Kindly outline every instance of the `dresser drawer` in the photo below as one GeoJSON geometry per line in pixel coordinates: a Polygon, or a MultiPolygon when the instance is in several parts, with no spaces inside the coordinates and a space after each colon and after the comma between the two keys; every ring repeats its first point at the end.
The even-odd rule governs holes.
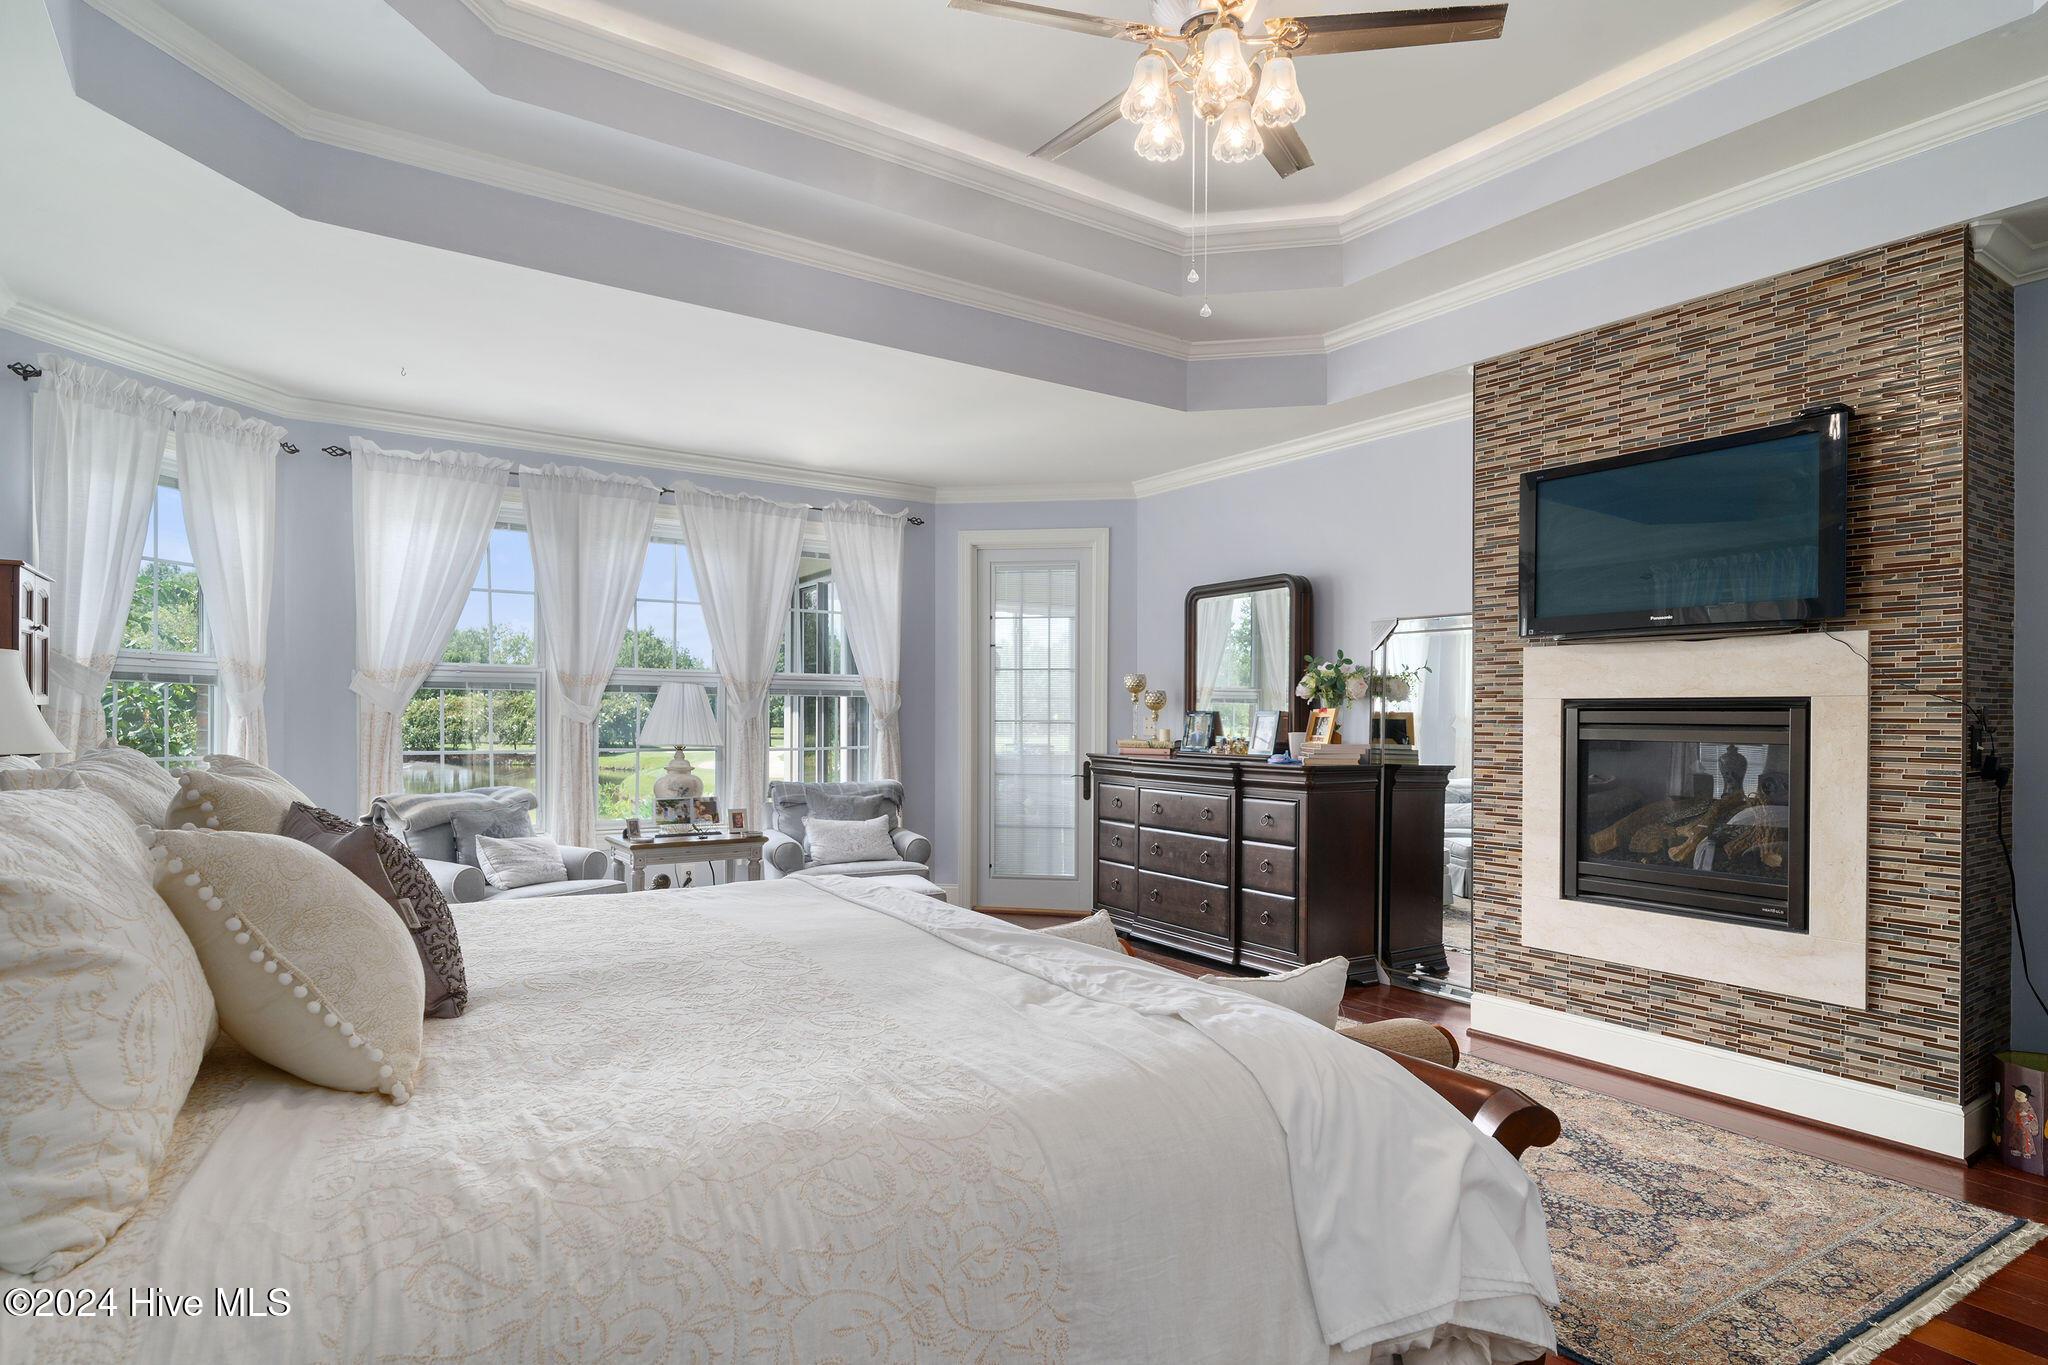
{"type": "Polygon", "coordinates": [[[1240,935],[1244,940],[1274,949],[1293,951],[1296,940],[1295,924],[1296,902],[1291,898],[1246,890],[1241,893],[1240,935]]]}
{"type": "Polygon", "coordinates": [[[1230,831],[1230,803],[1227,795],[1162,790],[1148,787],[1141,792],[1141,823],[1147,827],[1226,837],[1230,831]]]}
{"type": "Polygon", "coordinates": [[[1138,906],[1139,874],[1132,867],[1097,861],[1095,899],[1097,905],[1134,913],[1138,906]]]}
{"type": "Polygon", "coordinates": [[[1242,827],[1245,838],[1292,845],[1298,842],[1298,803],[1293,801],[1247,798],[1242,801],[1242,827]]]}
{"type": "Polygon", "coordinates": [[[1134,786],[1099,781],[1096,788],[1096,814],[1098,819],[1126,822],[1137,821],[1139,810],[1139,790],[1134,786]]]}
{"type": "Polygon", "coordinates": [[[1196,835],[1180,834],[1147,827],[1138,834],[1139,864],[1144,869],[1221,885],[1227,880],[1229,845],[1225,839],[1196,835]]]}
{"type": "Polygon", "coordinates": [[[1149,918],[1190,930],[1228,939],[1230,931],[1228,909],[1231,895],[1225,888],[1142,870],[1138,875],[1140,892],[1136,913],[1149,918]]]}
{"type": "Polygon", "coordinates": [[[1289,845],[1261,843],[1246,840],[1241,844],[1239,877],[1242,885],[1249,889],[1285,896],[1295,895],[1296,850],[1289,845]]]}
{"type": "Polygon", "coordinates": [[[1137,864],[1140,844],[1138,831],[1135,825],[1106,820],[1098,820],[1096,852],[1098,859],[1130,865],[1137,864]]]}

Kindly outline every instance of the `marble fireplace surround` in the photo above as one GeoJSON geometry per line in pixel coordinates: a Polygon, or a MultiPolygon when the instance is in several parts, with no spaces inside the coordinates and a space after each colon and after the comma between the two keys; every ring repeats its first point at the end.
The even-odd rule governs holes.
{"type": "Polygon", "coordinates": [[[1522,942],[1530,947],[1861,1009],[1866,1007],[1869,771],[1868,632],[1839,631],[1684,641],[1655,640],[1527,646],[1523,657],[1522,942]],[[1563,703],[1568,699],[1810,697],[1808,932],[1800,933],[1566,899],[1561,894],[1563,703]]]}

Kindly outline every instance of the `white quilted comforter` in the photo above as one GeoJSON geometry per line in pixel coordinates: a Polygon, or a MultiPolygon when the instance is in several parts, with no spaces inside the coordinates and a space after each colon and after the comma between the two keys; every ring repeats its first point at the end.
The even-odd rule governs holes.
{"type": "Polygon", "coordinates": [[[883,887],[789,879],[717,889],[460,907],[472,1005],[463,1019],[428,1022],[426,1065],[408,1106],[296,1083],[223,1043],[203,1069],[149,1203],[104,1252],[46,1290],[115,1290],[113,1315],[0,1321],[0,1361],[141,1360],[880,1362],[996,1361],[1280,1365],[1404,1359],[1411,1365],[1525,1360],[1550,1348],[1554,1288],[1538,1196],[1516,1163],[1396,1065],[1287,1011],[1084,946],[1051,940],[883,887]],[[287,1291],[288,1314],[223,1316],[217,1290],[287,1291]],[[150,1316],[134,1292],[201,1296],[199,1316],[150,1316]]]}

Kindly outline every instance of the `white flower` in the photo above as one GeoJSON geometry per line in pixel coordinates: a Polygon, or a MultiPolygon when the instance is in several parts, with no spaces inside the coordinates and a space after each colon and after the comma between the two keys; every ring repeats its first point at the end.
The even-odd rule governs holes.
{"type": "Polygon", "coordinates": [[[1298,698],[1307,699],[1312,695],[1312,689],[1308,681],[1305,679],[1295,688],[1295,694],[1298,698]]]}
{"type": "Polygon", "coordinates": [[[1406,678],[1395,676],[1386,680],[1385,693],[1387,699],[1395,701],[1405,701],[1411,696],[1411,685],[1406,678]]]}
{"type": "Polygon", "coordinates": [[[1366,676],[1359,674],[1354,674],[1346,682],[1344,691],[1347,698],[1354,701],[1362,699],[1367,695],[1368,688],[1366,676]]]}

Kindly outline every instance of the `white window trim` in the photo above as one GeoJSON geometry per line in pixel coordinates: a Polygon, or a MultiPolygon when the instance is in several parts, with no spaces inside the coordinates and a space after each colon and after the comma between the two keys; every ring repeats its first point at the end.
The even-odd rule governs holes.
{"type": "MultiPolygon", "coordinates": [[[[206,731],[210,736],[218,732],[221,713],[218,658],[211,649],[210,632],[206,631],[202,596],[202,638],[207,647],[203,652],[118,649],[107,686],[122,682],[191,684],[206,687],[206,731]]],[[[183,491],[174,433],[166,437],[166,444],[152,491],[151,519],[157,516],[154,490],[168,480],[179,489],[182,504],[183,491]]],[[[138,577],[150,556],[144,553],[134,566],[133,574],[138,577]]],[[[163,755],[151,754],[151,760],[166,764],[170,759],[163,755]]],[[[197,763],[204,755],[194,753],[190,759],[197,763]]],[[[109,743],[116,737],[109,731],[109,743]]]]}

